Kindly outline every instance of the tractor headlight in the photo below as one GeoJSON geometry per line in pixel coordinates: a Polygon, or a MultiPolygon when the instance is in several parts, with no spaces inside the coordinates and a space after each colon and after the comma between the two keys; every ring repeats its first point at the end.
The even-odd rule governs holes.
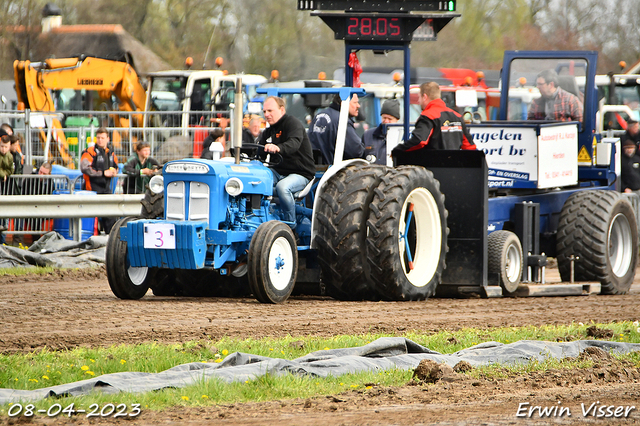
{"type": "Polygon", "coordinates": [[[159,175],[156,175],[151,178],[149,182],[149,188],[152,193],[157,194],[163,192],[164,188],[164,183],[163,176],[159,175]]]}
{"type": "Polygon", "coordinates": [[[225,184],[225,189],[228,194],[233,197],[237,196],[241,194],[243,190],[243,184],[241,180],[235,177],[233,177],[228,180],[225,184]]]}

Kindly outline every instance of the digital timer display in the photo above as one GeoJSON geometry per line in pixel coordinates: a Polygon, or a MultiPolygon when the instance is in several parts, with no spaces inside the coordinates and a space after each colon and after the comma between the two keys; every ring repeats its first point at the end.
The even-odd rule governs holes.
{"type": "Polygon", "coordinates": [[[346,26],[345,39],[350,40],[402,40],[405,34],[403,20],[396,17],[379,17],[374,16],[370,17],[359,16],[357,17],[348,17],[346,20],[346,26]]]}

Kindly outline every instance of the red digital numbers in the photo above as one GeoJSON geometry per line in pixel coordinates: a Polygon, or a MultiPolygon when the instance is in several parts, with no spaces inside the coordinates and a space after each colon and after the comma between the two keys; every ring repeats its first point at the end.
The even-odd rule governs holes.
{"type": "Polygon", "coordinates": [[[364,17],[349,17],[347,23],[347,37],[352,38],[362,38],[375,39],[379,38],[383,39],[394,38],[402,38],[401,22],[398,18],[378,17],[374,18],[364,17]]]}

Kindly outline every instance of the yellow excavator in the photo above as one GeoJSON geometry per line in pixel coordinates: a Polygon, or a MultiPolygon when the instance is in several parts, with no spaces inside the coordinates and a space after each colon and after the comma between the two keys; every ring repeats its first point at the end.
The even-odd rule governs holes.
{"type": "MultiPolygon", "coordinates": [[[[145,112],[146,92],[140,81],[137,73],[129,61],[119,61],[87,56],[82,56],[75,58],[48,59],[42,62],[14,61],[14,74],[18,103],[35,112],[55,112],[57,108],[64,109],[67,105],[55,105],[63,102],[52,97],[52,91],[58,92],[70,88],[72,92],[84,89],[99,94],[100,100],[107,102],[113,95],[118,99],[118,110],[124,112],[145,112]]],[[[46,126],[50,129],[52,137],[52,147],[56,150],[66,167],[75,168],[74,162],[69,152],[69,146],[60,119],[53,115],[45,116],[46,126]]],[[[112,114],[114,127],[129,128],[129,118],[124,115],[112,114]]],[[[132,114],[132,127],[143,127],[143,114],[132,114]]],[[[120,135],[114,134],[113,142],[117,146],[120,142],[120,135]]],[[[47,142],[47,133],[42,129],[41,138],[42,142],[47,142]]],[[[90,110],[98,108],[93,107],[85,108],[90,110]]]]}

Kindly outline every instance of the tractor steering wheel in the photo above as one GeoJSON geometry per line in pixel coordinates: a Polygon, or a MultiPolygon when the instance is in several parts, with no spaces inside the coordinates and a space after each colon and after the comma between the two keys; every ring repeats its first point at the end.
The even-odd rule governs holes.
{"type": "MultiPolygon", "coordinates": [[[[279,153],[266,153],[264,149],[264,145],[260,144],[252,143],[243,143],[240,149],[242,154],[246,154],[250,160],[257,160],[263,162],[263,164],[270,166],[276,166],[282,163],[283,159],[282,155],[279,153]],[[270,155],[270,161],[265,161],[264,159],[266,155],[270,155]]],[[[235,155],[235,148],[231,148],[232,155],[235,155]]]]}

